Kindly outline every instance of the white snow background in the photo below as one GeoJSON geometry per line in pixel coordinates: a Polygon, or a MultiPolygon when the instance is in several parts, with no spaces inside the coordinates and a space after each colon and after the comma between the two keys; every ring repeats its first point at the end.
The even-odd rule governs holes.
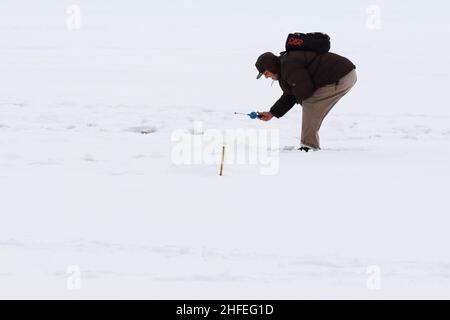
{"type": "Polygon", "coordinates": [[[449,190],[450,136],[448,35],[450,5],[443,1],[211,1],[1,0],[0,11],[0,298],[130,298],[177,299],[420,298],[450,298],[450,219],[449,190]],[[350,58],[357,66],[358,84],[332,111],[320,132],[323,151],[306,154],[287,149],[298,144],[302,111],[297,105],[284,118],[265,123],[235,116],[233,112],[267,111],[282,91],[266,79],[256,80],[255,58],[264,51],[282,52],[286,35],[293,31],[325,31],[332,37],[332,51],[350,58]],[[280,171],[274,176],[261,176],[257,167],[249,165],[225,165],[225,175],[219,178],[217,166],[205,165],[177,166],[171,161],[172,133],[178,128],[190,130],[194,121],[201,121],[206,129],[280,129],[280,171]],[[81,10],[81,29],[69,31],[66,25],[69,5],[78,5],[81,10]],[[373,4],[380,9],[381,30],[367,26],[373,4]],[[71,288],[68,268],[75,265],[81,272],[81,287],[71,288]],[[379,287],[370,286],[372,265],[381,270],[379,287]]]}

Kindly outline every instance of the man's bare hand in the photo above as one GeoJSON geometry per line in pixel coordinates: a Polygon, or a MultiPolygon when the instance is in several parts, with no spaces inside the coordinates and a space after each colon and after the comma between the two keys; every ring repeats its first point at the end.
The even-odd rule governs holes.
{"type": "Polygon", "coordinates": [[[269,112],[258,112],[258,118],[263,121],[270,121],[273,117],[273,115],[269,112]]]}

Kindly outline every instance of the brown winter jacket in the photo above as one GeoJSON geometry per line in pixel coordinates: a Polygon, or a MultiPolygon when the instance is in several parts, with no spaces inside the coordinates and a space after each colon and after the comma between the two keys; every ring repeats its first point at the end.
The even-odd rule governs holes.
{"type": "Polygon", "coordinates": [[[338,80],[356,68],[354,64],[346,58],[333,53],[327,53],[320,55],[311,51],[291,51],[280,55],[281,66],[278,76],[279,85],[283,91],[283,95],[273,106],[270,111],[275,117],[279,118],[286,114],[296,103],[300,103],[311,96],[315,90],[326,85],[337,83],[338,80]]]}

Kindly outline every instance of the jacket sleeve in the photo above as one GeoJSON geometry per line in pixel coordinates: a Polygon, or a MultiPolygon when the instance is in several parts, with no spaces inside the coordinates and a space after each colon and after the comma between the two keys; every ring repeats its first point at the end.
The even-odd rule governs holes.
{"type": "Polygon", "coordinates": [[[304,66],[297,66],[289,68],[286,76],[287,84],[291,87],[292,93],[295,97],[295,98],[298,103],[302,103],[302,101],[310,97],[314,93],[315,89],[313,82],[308,72],[304,66]]]}
{"type": "Polygon", "coordinates": [[[271,114],[277,118],[279,118],[283,116],[296,104],[296,100],[295,96],[284,93],[280,98],[272,107],[270,110],[271,114]]]}

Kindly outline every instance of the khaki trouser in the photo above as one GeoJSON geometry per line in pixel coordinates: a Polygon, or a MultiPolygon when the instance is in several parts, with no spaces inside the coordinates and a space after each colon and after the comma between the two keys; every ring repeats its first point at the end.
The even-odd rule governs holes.
{"type": "Polygon", "coordinates": [[[340,79],[338,83],[336,84],[327,85],[316,90],[311,97],[303,101],[302,105],[303,109],[302,116],[302,121],[301,144],[315,149],[320,149],[319,130],[324,119],[329,112],[334,106],[356,83],[357,79],[356,71],[354,70],[349,73],[340,79]]]}

